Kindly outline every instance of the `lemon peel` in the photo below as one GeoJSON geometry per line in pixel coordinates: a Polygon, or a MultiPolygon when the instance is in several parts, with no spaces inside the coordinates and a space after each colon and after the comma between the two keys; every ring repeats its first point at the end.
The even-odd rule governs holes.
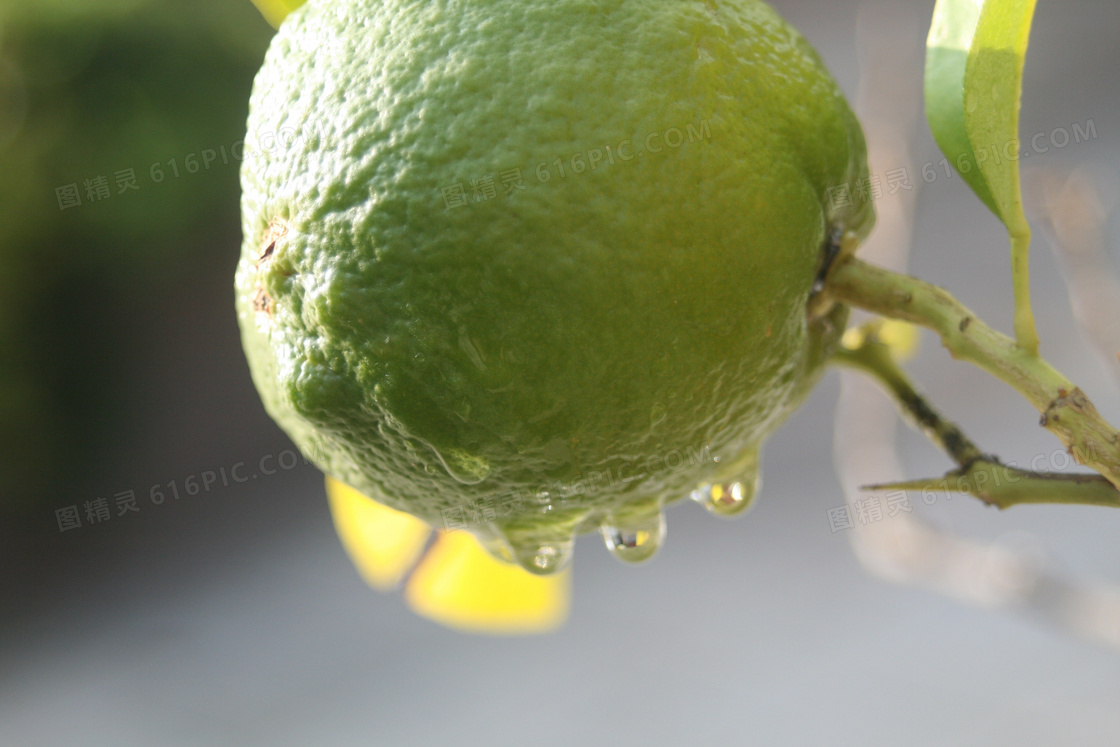
{"type": "Polygon", "coordinates": [[[863,237],[873,221],[870,203],[831,206],[826,190],[867,176],[863,133],[838,88],[806,41],[762,1],[522,0],[313,0],[284,19],[253,87],[248,138],[274,147],[248,149],[241,169],[244,244],[236,278],[238,318],[253,380],[269,413],[297,443],[320,443],[315,462],[329,474],[384,504],[439,528],[454,514],[489,547],[540,573],[563,569],[575,534],[602,528],[628,550],[657,515],[641,515],[642,528],[616,522],[634,506],[661,508],[706,486],[756,486],[758,474],[727,474],[730,465],[755,465],[762,442],[806,397],[843,328],[845,309],[810,319],[806,306],[833,236],[863,237]],[[723,464],[681,458],[693,444],[707,444],[723,464]],[[582,490],[559,496],[555,486],[573,484],[582,490]]]}

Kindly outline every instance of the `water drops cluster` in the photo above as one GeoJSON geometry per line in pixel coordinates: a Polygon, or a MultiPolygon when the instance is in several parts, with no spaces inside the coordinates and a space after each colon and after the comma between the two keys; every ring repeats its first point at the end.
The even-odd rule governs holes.
{"type": "MultiPolygon", "coordinates": [[[[607,515],[599,525],[599,531],[607,548],[614,557],[628,564],[641,563],[653,557],[664,543],[667,529],[663,503],[659,503],[654,510],[644,513],[632,513],[621,516],[607,515]]],[[[575,537],[541,539],[535,537],[520,539],[505,536],[491,525],[486,528],[477,530],[484,546],[496,557],[519,565],[534,574],[547,575],[560,571],[567,566],[573,555],[575,537]]],[[[758,453],[748,452],[738,466],[738,479],[729,482],[703,483],[687,496],[717,517],[734,518],[741,516],[752,506],[761,486],[758,453]]]]}

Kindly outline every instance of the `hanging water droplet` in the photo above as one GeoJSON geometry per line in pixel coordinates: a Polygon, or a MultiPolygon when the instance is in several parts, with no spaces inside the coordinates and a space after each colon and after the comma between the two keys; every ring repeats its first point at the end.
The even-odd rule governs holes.
{"type": "Polygon", "coordinates": [[[691,498],[702,505],[711,513],[718,516],[727,518],[739,516],[752,506],[757,493],[760,480],[756,479],[753,483],[740,481],[703,486],[691,493],[691,498]]]}
{"type": "Polygon", "coordinates": [[[753,486],[737,481],[732,483],[715,485],[710,488],[706,508],[714,514],[726,517],[737,516],[749,508],[752,502],[756,492],[753,486]]]}
{"type": "Polygon", "coordinates": [[[515,560],[526,570],[537,575],[548,575],[562,570],[570,560],[574,546],[574,540],[570,539],[565,541],[540,542],[534,541],[510,543],[515,560]]]}
{"type": "Polygon", "coordinates": [[[609,519],[600,526],[600,532],[609,551],[619,560],[629,563],[639,563],[649,559],[659,550],[666,533],[666,523],[662,512],[638,521],[626,521],[616,524],[609,519]]]}
{"type": "Polygon", "coordinates": [[[701,485],[688,496],[717,516],[729,517],[742,515],[749,507],[754,505],[758,490],[762,485],[762,478],[756,469],[754,475],[746,475],[732,483],[718,483],[711,485],[701,485]]]}
{"type": "Polygon", "coordinates": [[[740,479],[733,482],[706,484],[689,494],[691,498],[702,505],[712,514],[728,518],[741,515],[752,506],[761,486],[761,479],[757,452],[750,452],[743,455],[737,466],[740,479]]]}

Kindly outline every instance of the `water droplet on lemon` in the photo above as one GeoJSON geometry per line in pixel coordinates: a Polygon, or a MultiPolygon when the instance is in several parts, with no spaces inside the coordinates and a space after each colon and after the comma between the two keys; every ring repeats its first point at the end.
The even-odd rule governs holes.
{"type": "Polygon", "coordinates": [[[637,521],[631,520],[620,522],[617,525],[610,520],[604,522],[599,528],[609,552],[620,560],[627,563],[639,563],[650,559],[658,550],[663,542],[666,532],[666,524],[663,513],[659,511],[656,514],[637,521]]]}
{"type": "Polygon", "coordinates": [[[519,541],[510,541],[509,544],[515,561],[526,570],[537,575],[548,575],[560,571],[567,565],[571,558],[574,545],[574,538],[563,541],[548,541],[542,542],[530,539],[519,541]]]}
{"type": "Polygon", "coordinates": [[[713,515],[728,518],[740,516],[752,506],[761,487],[761,476],[759,466],[759,455],[757,451],[745,452],[738,462],[736,468],[738,479],[732,481],[704,484],[690,494],[691,498],[702,505],[713,515]]]}

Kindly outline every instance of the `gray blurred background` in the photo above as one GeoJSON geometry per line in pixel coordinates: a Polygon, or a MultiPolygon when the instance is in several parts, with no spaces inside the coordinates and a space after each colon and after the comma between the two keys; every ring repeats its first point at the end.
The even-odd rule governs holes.
{"type": "MultiPolygon", "coordinates": [[[[1016,609],[989,609],[871,575],[853,553],[854,530],[831,531],[827,510],[846,502],[832,463],[832,428],[840,378],[833,372],[766,449],[761,503],[740,522],[716,521],[692,503],[669,510],[669,539],[655,562],[638,568],[621,566],[593,535],[577,543],[572,619],[553,636],[503,639],[457,634],[411,614],[400,595],[365,588],[333,532],[319,472],[306,465],[187,496],[184,478],[277,456],[292,446],[261,409],[242,355],[232,304],[232,277],[240,242],[237,171],[233,162],[187,173],[186,156],[229,147],[243,136],[249,86],[272,32],[248,0],[91,2],[71,6],[58,0],[0,11],[0,500],[0,745],[428,745],[433,744],[1114,745],[1120,742],[1120,658],[1115,650],[1016,609]],[[105,497],[112,519],[89,526],[82,506],[105,497]],[[174,479],[183,495],[153,506],[148,491],[174,479]],[[60,533],[55,511],[75,505],[83,527],[60,533]],[[56,188],[76,183],[83,205],[61,210],[56,188]],[[140,511],[117,516],[116,495],[135,490],[140,511]],[[110,197],[89,201],[85,181],[105,175],[110,197]],[[154,184],[149,172],[155,162],[169,175],[154,184]],[[140,188],[121,190],[132,167],[140,188]]],[[[1027,63],[1021,134],[1048,148],[1022,162],[1035,239],[1032,261],[1034,298],[1044,353],[1091,395],[1107,419],[1120,422],[1120,373],[1092,351],[1076,325],[1044,215],[1047,189],[1075,173],[1091,184],[1106,259],[1120,261],[1115,206],[1120,166],[1120,6],[1111,0],[1039,3],[1027,63]],[[1074,124],[1093,136],[1073,143],[1074,124]]],[[[871,163],[875,174],[906,167],[914,186],[910,270],[949,289],[996,328],[1009,329],[1011,304],[1006,241],[999,224],[954,174],[923,182],[921,166],[941,160],[921,116],[908,113],[921,86],[920,54],[933,2],[780,0],[773,4],[814,43],[853,102],[905,148],[906,162],[871,163]]],[[[1028,551],[1052,573],[1090,584],[1120,584],[1120,512],[1097,508],[1021,507],[1000,513],[962,495],[926,505],[914,494],[915,513],[935,528],[1028,551]]],[[[930,395],[984,447],[1021,464],[1061,469],[1060,447],[1017,394],[947,355],[929,335],[910,368],[930,395]]],[[[951,465],[919,436],[903,429],[896,439],[904,472],[913,477],[941,474],[951,465]]]]}

